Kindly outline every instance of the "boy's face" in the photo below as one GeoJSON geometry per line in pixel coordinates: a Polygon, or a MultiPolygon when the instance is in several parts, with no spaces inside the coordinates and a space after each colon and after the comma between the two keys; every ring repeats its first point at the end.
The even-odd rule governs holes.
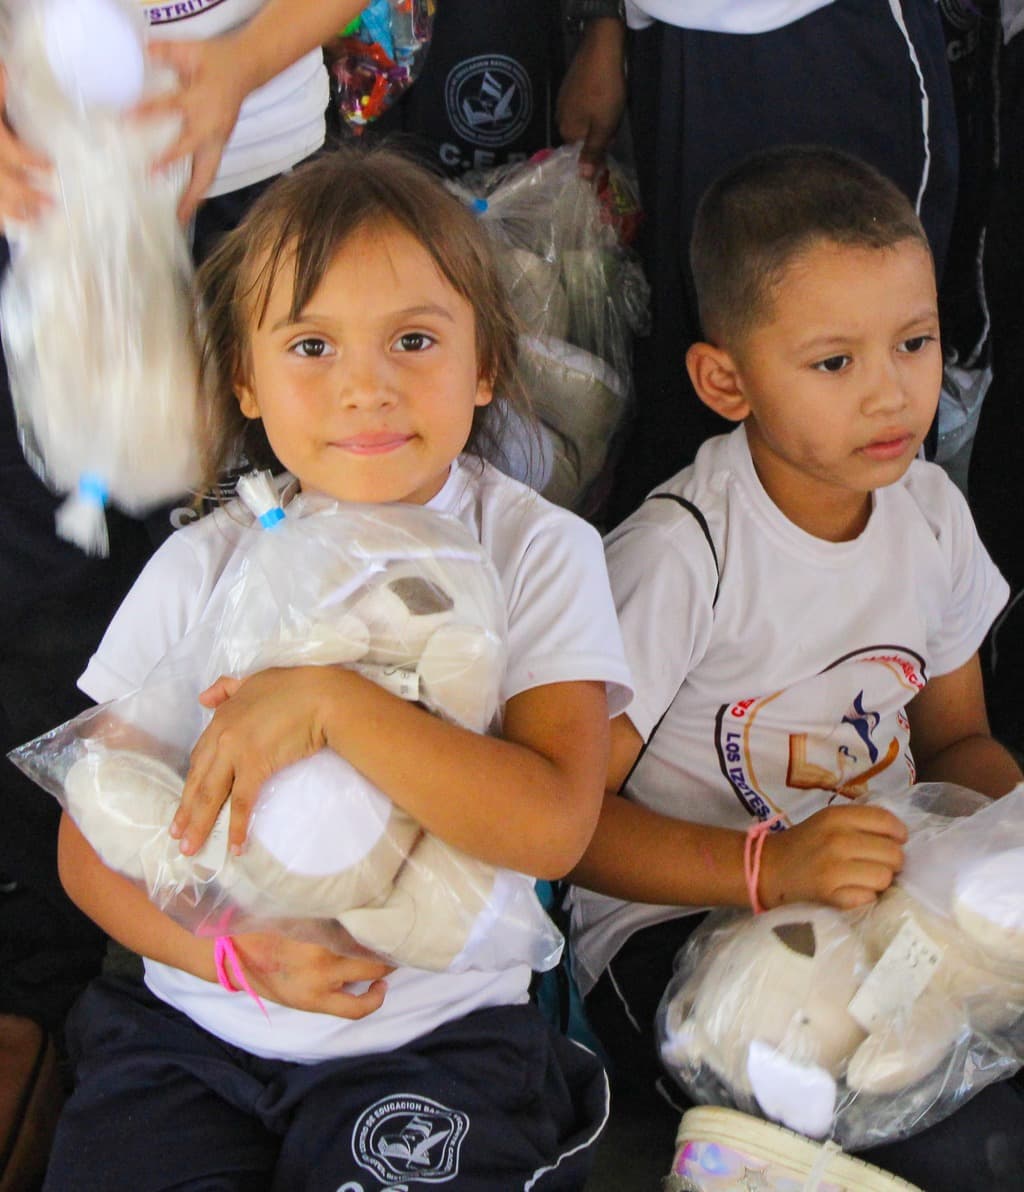
{"type": "Polygon", "coordinates": [[[919,242],[908,240],[886,249],[862,248],[821,241],[791,262],[775,289],[769,318],[749,332],[732,358],[741,403],[736,416],[748,413],[747,432],[755,467],[768,494],[792,521],[814,535],[835,540],[854,537],[864,528],[870,511],[870,492],[900,479],[914,458],[932,422],[939,398],[942,368],[936,289],[931,257],[919,242]]]}
{"type": "Polygon", "coordinates": [[[264,319],[251,333],[247,375],[238,379],[236,391],[244,416],[262,419],[266,435],[278,459],[307,488],[344,501],[425,503],[441,490],[452,462],[467,443],[476,409],[491,400],[491,384],[478,376],[474,311],[444,277],[427,251],[413,236],[395,225],[383,224],[352,235],[338,251],[305,309],[291,319],[292,288],[286,264],[271,290],[264,319]]]}

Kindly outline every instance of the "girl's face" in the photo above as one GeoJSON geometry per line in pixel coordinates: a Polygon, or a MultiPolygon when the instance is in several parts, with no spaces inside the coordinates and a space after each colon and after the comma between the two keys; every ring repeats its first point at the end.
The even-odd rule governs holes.
{"type": "Polygon", "coordinates": [[[289,315],[293,288],[287,262],[273,286],[263,323],[251,331],[248,374],[235,385],[243,415],[262,420],[269,442],[281,463],[298,478],[302,486],[344,501],[426,503],[442,489],[451,464],[467,443],[476,407],[491,402],[492,384],[478,375],[474,313],[468,302],[452,288],[421,243],[395,224],[385,224],[356,233],[341,247],[308,304],[294,322],[289,315]]]}

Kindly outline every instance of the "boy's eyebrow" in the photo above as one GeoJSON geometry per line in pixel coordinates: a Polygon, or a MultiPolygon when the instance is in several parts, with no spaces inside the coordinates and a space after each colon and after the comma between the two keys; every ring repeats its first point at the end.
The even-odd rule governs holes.
{"type": "MultiPolygon", "coordinates": [[[[446,307],[433,303],[424,303],[388,312],[388,318],[404,319],[432,315],[443,318],[448,321],[454,323],[456,318],[446,307]]],[[[326,315],[320,316],[314,311],[303,310],[298,313],[298,320],[328,323],[332,320],[326,315]]],[[[297,320],[293,319],[289,314],[275,322],[270,330],[275,331],[294,324],[297,320]]]]}
{"type": "MultiPolygon", "coordinates": [[[[801,351],[821,350],[830,346],[840,346],[849,344],[859,339],[859,335],[840,332],[824,332],[820,334],[813,334],[798,342],[797,348],[801,351]]],[[[902,334],[911,329],[930,322],[938,322],[938,307],[931,306],[922,309],[910,317],[896,330],[896,334],[902,334]]]]}

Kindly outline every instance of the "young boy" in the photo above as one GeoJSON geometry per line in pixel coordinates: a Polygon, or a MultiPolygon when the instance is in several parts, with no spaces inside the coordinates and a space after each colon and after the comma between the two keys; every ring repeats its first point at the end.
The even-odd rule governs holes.
{"type": "MultiPolygon", "coordinates": [[[[634,705],[614,722],[608,792],[597,833],[575,875],[574,933],[577,967],[591,1020],[609,1051],[620,1084],[642,1099],[659,1073],[652,1036],[653,1017],[678,949],[708,906],[749,904],[742,857],[747,830],[777,815],[783,828],[765,839],[757,896],[765,908],[800,899],[851,908],[874,900],[901,867],[905,828],[896,816],[863,800],[927,780],[952,781],[998,797],[1020,781],[1021,769],[989,733],[976,650],[1007,598],[1007,586],[980,544],[964,499],[938,467],[914,459],[935,413],[942,371],[934,269],[926,235],[907,198],[870,166],[832,149],[787,146],[750,157],[712,184],[699,209],[692,244],[692,264],[706,339],[688,349],[687,370],[703,402],[739,426],[711,442],[606,540],[608,564],[636,689],[634,705]]],[[[877,1159],[931,1190],[955,1186],[939,1172],[952,1122],[973,1117],[976,1155],[995,1130],[1020,1150],[1024,1105],[1016,1088],[998,1084],[927,1135],[877,1151],[877,1159]]],[[[958,1174],[956,1189],[994,1187],[980,1161],[977,1184],[958,1174]]]]}

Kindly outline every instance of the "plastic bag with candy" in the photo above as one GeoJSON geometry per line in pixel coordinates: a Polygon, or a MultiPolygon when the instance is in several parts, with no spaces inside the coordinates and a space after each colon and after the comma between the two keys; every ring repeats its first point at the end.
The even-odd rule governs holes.
{"type": "Polygon", "coordinates": [[[336,103],[343,122],[357,134],[390,107],[410,85],[420,71],[430,41],[436,4],[434,0],[373,0],[328,47],[336,103]]]}
{"type": "Polygon", "coordinates": [[[866,909],[844,912],[816,904],[781,906],[761,914],[715,912],[693,933],[657,1012],[662,1057],[671,1075],[699,1102],[727,1105],[772,1119],[811,1137],[832,1139],[852,1151],[906,1137],[942,1120],[988,1084],[1013,1074],[1024,1058],[1024,785],[997,801],[945,784],[925,784],[882,802],[903,817],[910,831],[905,867],[891,888],[866,909]]]}
{"type": "Polygon", "coordinates": [[[196,696],[222,673],[242,677],[271,666],[344,664],[441,717],[472,731],[485,732],[497,722],[505,655],[505,604],[497,574],[479,544],[457,520],[415,506],[355,506],[299,494],[282,513],[272,488],[257,480],[248,498],[257,518],[242,534],[240,567],[220,610],[184,638],[136,692],[87,712],[11,754],[13,761],[56,797],[106,863],[144,887],[153,901],[194,932],[215,935],[270,927],[354,955],[378,955],[393,963],[434,970],[499,969],[523,962],[541,970],[557,963],[563,940],[541,908],[530,877],[488,865],[449,846],[420,826],[335,752],[325,750],[274,774],[259,791],[245,850],[237,857],[226,850],[228,806],[199,854],[186,858],[167,831],[182,790],[191,748],[209,718],[196,696]]]}
{"type": "Polygon", "coordinates": [[[609,163],[608,174],[597,187],[579,176],[579,145],[543,151],[528,161],[465,175],[448,186],[476,211],[496,246],[505,283],[525,331],[520,347],[520,366],[526,389],[541,423],[544,442],[540,472],[525,476],[552,501],[586,513],[593,503],[593,487],[609,459],[611,447],[630,407],[632,339],[647,329],[649,292],[639,261],[628,242],[636,230],[640,209],[630,177],[618,163],[609,163]]]}
{"type": "Polygon", "coordinates": [[[58,533],[93,553],[106,554],[105,502],[137,515],[188,490],[198,480],[196,405],[201,373],[195,332],[191,257],[175,211],[188,176],[188,162],[154,175],[150,163],[176,136],[177,118],[137,122],[123,116],[140,99],[163,89],[173,76],[149,67],[144,54],[144,27],[138,6],[123,0],[21,0],[10,5],[4,40],[8,117],[19,137],[53,163],[53,174],[39,179],[53,196],[53,205],[30,224],[7,223],[13,259],[0,296],[0,322],[21,441],[30,464],[56,492],[72,494],[57,514],[58,533]]]}

